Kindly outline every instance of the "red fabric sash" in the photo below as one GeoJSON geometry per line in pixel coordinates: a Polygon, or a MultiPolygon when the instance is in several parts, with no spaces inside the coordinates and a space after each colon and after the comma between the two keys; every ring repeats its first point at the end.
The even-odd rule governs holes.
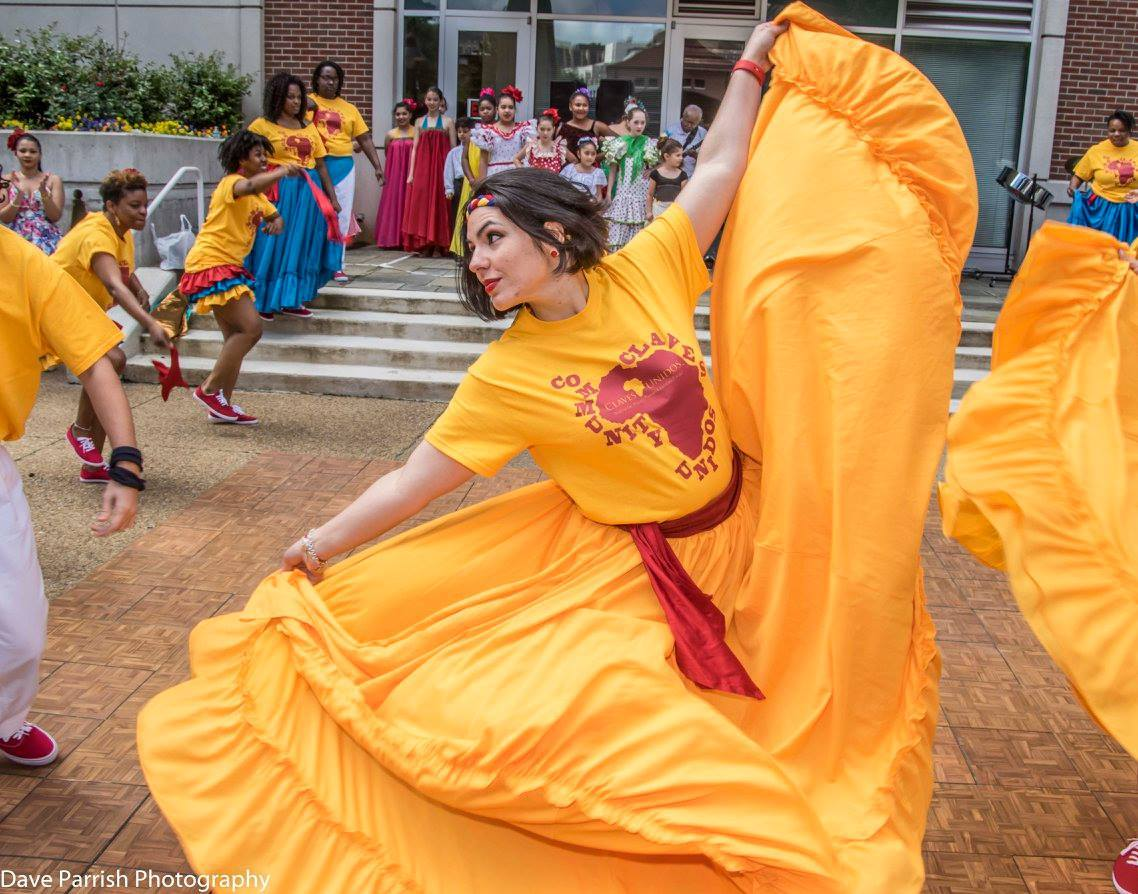
{"type": "Polygon", "coordinates": [[[733,456],[732,477],[727,489],[718,497],[700,509],[682,518],[665,522],[621,526],[631,533],[675,640],[677,665],[684,676],[702,688],[727,692],[760,699],[765,697],[724,640],[726,630],[725,619],[708,595],[702,592],[684,568],[668,542],[667,537],[683,538],[713,529],[731,515],[737,505],[742,485],[742,466],[737,450],[733,456]]]}
{"type": "MultiPolygon", "coordinates": [[[[314,180],[307,170],[303,170],[303,176],[318,207],[326,222],[327,228],[327,240],[346,244],[349,238],[341,234],[337,215],[328,196],[314,180]]],[[[279,198],[279,181],[276,181],[263,193],[270,202],[276,203],[279,198]]],[[[266,170],[272,170],[280,166],[270,164],[266,170]]]]}

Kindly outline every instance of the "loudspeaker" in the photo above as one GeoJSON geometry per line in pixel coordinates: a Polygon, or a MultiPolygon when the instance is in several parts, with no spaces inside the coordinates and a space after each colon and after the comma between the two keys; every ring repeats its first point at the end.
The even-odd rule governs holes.
{"type": "MultiPolygon", "coordinates": [[[[573,93],[581,84],[576,81],[550,81],[550,106],[556,108],[560,114],[563,121],[569,120],[571,116],[569,109],[569,101],[573,93]]],[[[539,113],[543,110],[539,109],[535,113],[539,113]]]]}
{"type": "Polygon", "coordinates": [[[605,123],[616,123],[622,119],[624,108],[624,101],[628,96],[633,94],[633,81],[624,79],[603,79],[600,83],[597,93],[595,107],[595,117],[605,123]]]}

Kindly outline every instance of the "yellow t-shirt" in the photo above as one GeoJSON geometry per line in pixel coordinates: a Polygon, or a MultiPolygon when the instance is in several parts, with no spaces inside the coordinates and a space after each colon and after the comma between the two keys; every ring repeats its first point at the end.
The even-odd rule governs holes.
{"type": "Polygon", "coordinates": [[[323,139],[328,154],[334,156],[352,156],[352,141],[361,135],[368,133],[370,129],[354,105],[340,97],[325,99],[316,94],[310,94],[309,98],[317,107],[312,114],[313,123],[323,139]]]}
{"type": "Polygon", "coordinates": [[[610,525],[675,519],[698,509],[722,493],[731,477],[731,440],[696,337],[693,316],[696,301],[708,284],[707,272],[687,213],[675,204],[623,248],[586,273],[589,290],[586,308],[569,319],[544,323],[523,307],[510,328],[473,364],[444,413],[425,436],[430,444],[476,473],[491,477],[512,457],[528,448],[539,466],[567,492],[589,518],[610,525]]]}
{"type": "Polygon", "coordinates": [[[310,169],[315,167],[317,159],[328,154],[318,130],[310,123],[299,129],[292,129],[283,127],[262,117],[256,119],[250,124],[248,129],[265,137],[272,143],[273,151],[269,161],[275,165],[294,164],[310,169]]]}
{"type": "Polygon", "coordinates": [[[77,376],[121,341],[121,334],[114,324],[84,292],[82,288],[45,254],[7,228],[0,227],[0,314],[0,441],[16,440],[22,436],[38,390],[42,356],[58,355],[77,376]]]}
{"type": "Polygon", "coordinates": [[[1077,164],[1074,170],[1075,175],[1089,183],[1092,191],[1104,199],[1115,202],[1124,202],[1128,193],[1138,188],[1138,142],[1133,139],[1124,147],[1118,149],[1107,139],[1092,147],[1077,164]]]}
{"type": "Polygon", "coordinates": [[[87,214],[62,238],[55,253],[51,256],[52,260],[63,267],[105,311],[113,305],[113,298],[97,275],[92,270],[93,259],[97,254],[104,253],[111,255],[119,266],[124,282],[128,281],[135,268],[134,244],[131,232],[120,238],[106,215],[100,212],[87,214]]]}
{"type": "Polygon", "coordinates": [[[263,221],[276,215],[278,210],[263,194],[253,193],[238,197],[234,195],[234,186],[244,178],[238,174],[231,174],[222,178],[212,195],[206,219],[185,261],[185,272],[196,272],[224,265],[241,265],[252,248],[258,228],[263,221]]]}

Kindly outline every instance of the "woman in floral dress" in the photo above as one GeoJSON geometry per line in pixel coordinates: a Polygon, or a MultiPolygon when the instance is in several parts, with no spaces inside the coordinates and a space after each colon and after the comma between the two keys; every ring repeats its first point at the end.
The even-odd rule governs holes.
{"type": "Polygon", "coordinates": [[[61,237],[61,232],[57,224],[63,214],[64,194],[62,181],[58,176],[42,170],[42,147],[35,136],[17,129],[8,137],[8,147],[16,157],[19,167],[9,178],[0,180],[0,222],[49,255],[55,251],[61,237]]]}
{"type": "Polygon", "coordinates": [[[602,149],[608,168],[608,194],[612,201],[605,215],[609,222],[609,249],[614,252],[626,244],[647,224],[647,200],[650,172],[659,162],[659,155],[655,142],[643,133],[647,122],[645,109],[641,106],[632,106],[624,112],[630,131],[629,135],[605,138],[602,149]]]}

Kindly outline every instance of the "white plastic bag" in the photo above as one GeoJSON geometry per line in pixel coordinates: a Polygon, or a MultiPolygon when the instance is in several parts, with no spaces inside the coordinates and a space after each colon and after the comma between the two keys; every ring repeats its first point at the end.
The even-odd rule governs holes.
{"type": "Polygon", "coordinates": [[[180,270],[184,269],[186,257],[196,238],[190,220],[184,215],[180,215],[181,229],[177,232],[158,237],[153,224],[150,225],[156,248],[160,257],[160,267],[164,270],[180,270]]]}

